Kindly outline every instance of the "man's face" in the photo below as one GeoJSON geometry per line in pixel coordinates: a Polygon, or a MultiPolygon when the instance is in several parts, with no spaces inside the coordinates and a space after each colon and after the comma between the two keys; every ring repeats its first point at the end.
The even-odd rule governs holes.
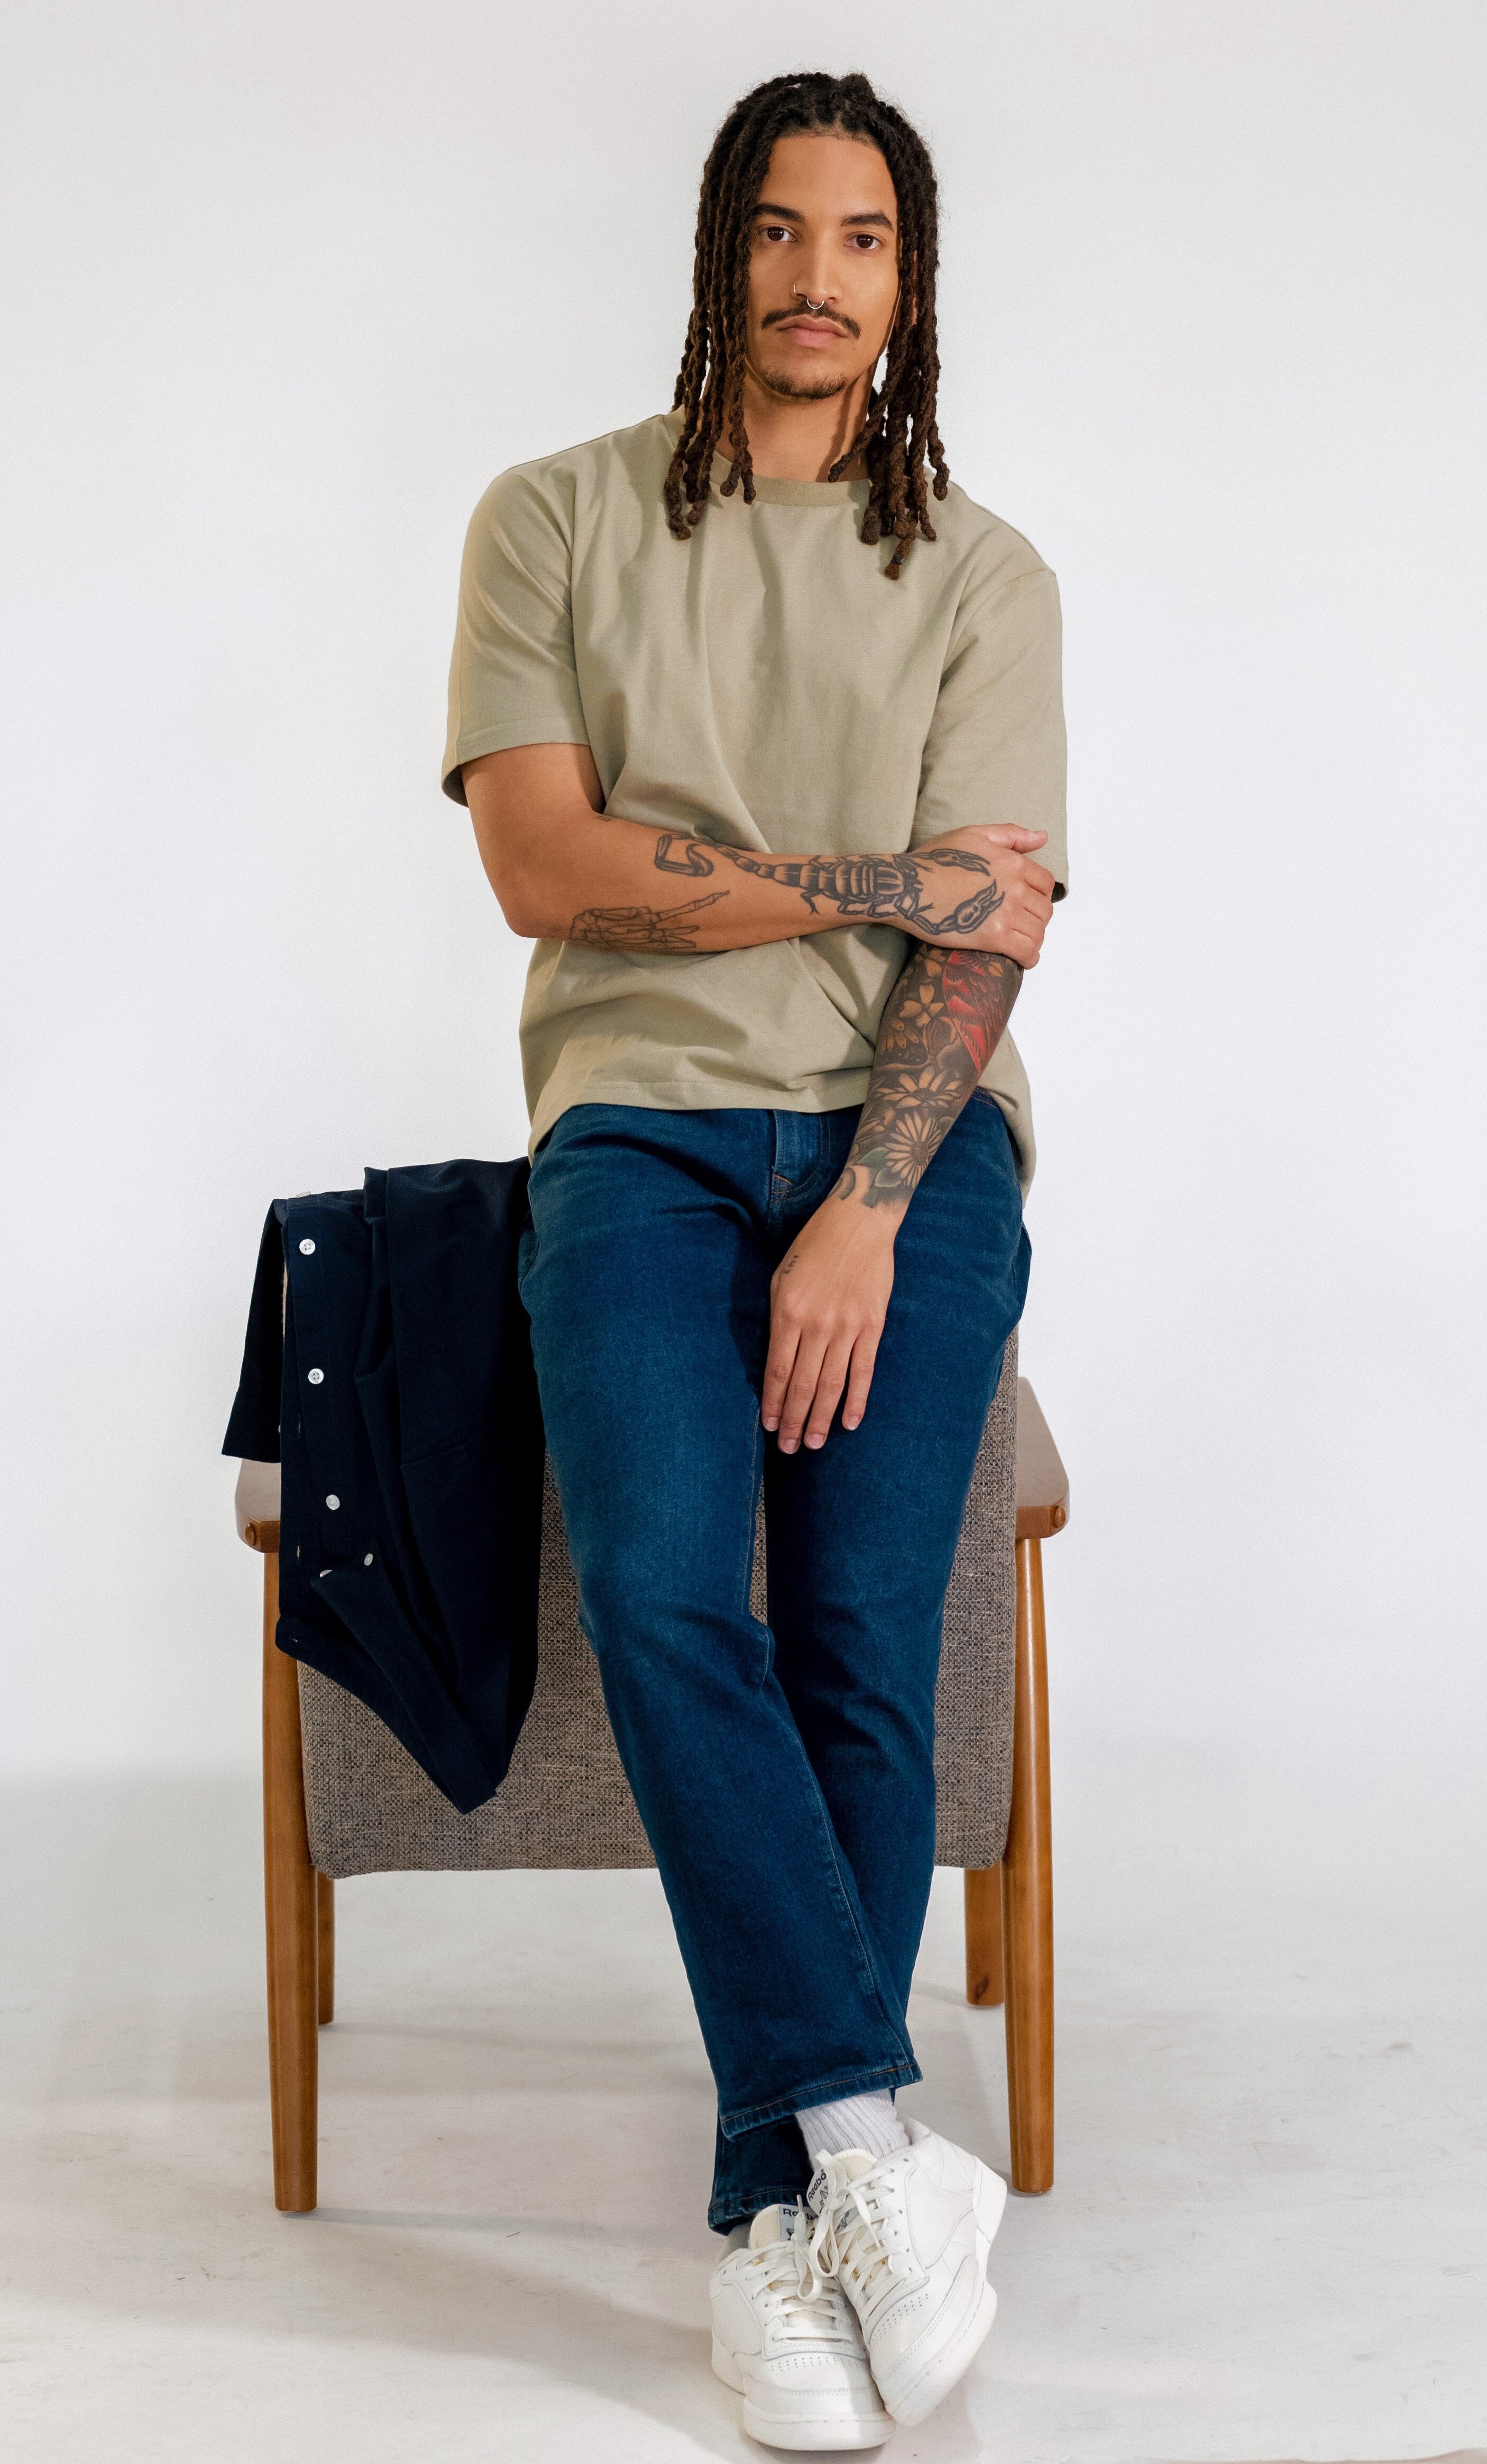
{"type": "Polygon", "coordinates": [[[748,303],[747,363],[751,375],[769,394],[788,399],[824,399],[839,394],[875,367],[890,335],[899,296],[897,197],[884,157],[869,143],[832,133],[799,133],[781,138],[774,146],[753,220],[748,303]]]}

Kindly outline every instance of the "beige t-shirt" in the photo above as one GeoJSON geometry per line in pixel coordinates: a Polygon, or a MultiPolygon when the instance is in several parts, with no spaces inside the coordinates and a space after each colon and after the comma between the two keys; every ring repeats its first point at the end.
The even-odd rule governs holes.
{"type": "MultiPolygon", "coordinates": [[[[1059,608],[1054,577],[1021,536],[955,488],[931,509],[938,539],[916,543],[897,583],[883,576],[889,551],[858,538],[867,484],[757,480],[755,505],[715,494],[689,544],[668,533],[661,489],[679,426],[675,412],[507,472],[485,492],[467,533],[451,682],[444,789],[462,803],[461,764],[495,750],[542,741],[588,743],[611,814],[769,852],[899,852],[970,823],[1013,823],[1049,831],[1041,858],[1066,886],[1059,608]]],[[[908,936],[889,926],[851,924],[805,937],[707,955],[610,951],[546,939],[534,946],[520,1029],[533,1146],[570,1104],[600,1101],[671,1110],[752,1106],[817,1112],[864,1099],[883,1003],[907,957],[908,936]]],[[[983,1075],[1010,1121],[1027,1184],[1034,1155],[1026,1074],[1009,1035],[983,1075]]]]}

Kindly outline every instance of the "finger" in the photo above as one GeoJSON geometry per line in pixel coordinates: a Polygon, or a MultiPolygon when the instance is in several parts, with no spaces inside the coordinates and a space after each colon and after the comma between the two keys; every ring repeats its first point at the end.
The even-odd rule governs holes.
{"type": "Polygon", "coordinates": [[[1052,917],[1052,899],[1044,895],[1030,894],[1017,902],[1011,919],[1014,929],[1032,932],[1041,938],[1052,917]]]}
{"type": "Polygon", "coordinates": [[[973,829],[991,845],[1027,855],[1047,843],[1048,834],[1045,830],[1025,828],[1020,825],[972,825],[973,829]]]}
{"type": "Polygon", "coordinates": [[[804,1441],[809,1450],[824,1445],[846,1382],[850,1359],[850,1346],[843,1341],[830,1346],[823,1361],[806,1428],[804,1441]]]}
{"type": "Polygon", "coordinates": [[[844,1430],[855,1430],[865,1413],[876,1359],[879,1331],[860,1334],[854,1348],[846,1397],[842,1410],[842,1426],[844,1430]]]}
{"type": "Polygon", "coordinates": [[[968,935],[945,946],[968,948],[1011,958],[1025,968],[1034,962],[1042,942],[1043,929],[1040,922],[1018,910],[1008,912],[1005,908],[989,916],[968,935]]]}
{"type": "Polygon", "coordinates": [[[788,1454],[796,1451],[815,1392],[826,1347],[824,1339],[803,1337],[798,1347],[781,1415],[778,1441],[781,1451],[788,1454]]]}
{"type": "MultiPolygon", "coordinates": [[[[1045,868],[1029,859],[1019,859],[1015,887],[1021,897],[1051,902],[1054,891],[1054,876],[1045,868]]],[[[1012,886],[1010,875],[1008,888],[1012,886]]]]}
{"type": "Polygon", "coordinates": [[[772,1323],[761,1399],[761,1417],[766,1430],[772,1431],[778,1427],[789,1378],[794,1366],[799,1338],[798,1329],[786,1320],[776,1317],[772,1323]]]}

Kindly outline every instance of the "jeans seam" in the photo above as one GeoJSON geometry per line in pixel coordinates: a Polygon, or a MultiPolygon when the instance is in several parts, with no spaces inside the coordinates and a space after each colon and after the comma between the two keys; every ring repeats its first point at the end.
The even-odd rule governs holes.
{"type": "Polygon", "coordinates": [[[822,1153],[806,1186],[808,1195],[813,1202],[831,1193],[840,1176],[841,1167],[836,1166],[829,1153],[822,1153]]]}
{"type": "MultiPolygon", "coordinates": [[[[859,1986],[877,2012],[880,2021],[898,2044],[900,2061],[913,2068],[913,2053],[896,2026],[887,2006],[842,1873],[840,1851],[819,1783],[791,1717],[784,1725],[787,1746],[792,1749],[801,1769],[823,1865],[827,1888],[855,1947],[854,1963],[859,1986]]],[[[772,1630],[766,1622],[765,1632],[770,1638],[758,1691],[763,1692],[773,1675],[772,1630]]],[[[751,1577],[752,1558],[752,1524],[747,1563],[751,1577]]],[[[755,1513],[757,1509],[757,1487],[751,1491],[755,1513]]],[[[755,1463],[759,1459],[760,1446],[756,1440],[755,1463]]]]}
{"type": "Polygon", "coordinates": [[[895,2026],[884,2000],[866,1943],[842,1877],[840,1854],[825,1799],[804,1746],[791,1718],[788,1731],[805,1770],[810,1802],[813,1811],[819,1839],[825,1850],[829,1879],[857,1948],[860,1971],[884,2025],[894,2036],[903,2061],[913,2064],[913,2052],[895,2026]]]}
{"type": "MultiPolygon", "coordinates": [[[[801,1204],[813,1212],[816,1204],[834,1185],[840,1172],[832,1166],[830,1156],[823,1154],[801,1178],[788,1185],[788,1204],[801,1204]]],[[[787,1208],[783,1204],[781,1211],[782,1217],[787,1208]]]]}

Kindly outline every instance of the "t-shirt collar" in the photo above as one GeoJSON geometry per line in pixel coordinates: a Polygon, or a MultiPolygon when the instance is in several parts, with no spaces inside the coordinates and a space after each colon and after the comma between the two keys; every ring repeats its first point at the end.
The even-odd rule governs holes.
{"type": "MultiPolygon", "coordinates": [[[[850,507],[858,513],[867,503],[870,486],[866,479],[830,482],[761,477],[756,473],[753,482],[756,499],[761,503],[827,509],[850,507]]],[[[731,458],[716,449],[711,474],[714,492],[720,492],[732,468],[731,458]]],[[[662,417],[674,450],[681,429],[681,412],[675,409],[662,417]]]]}

